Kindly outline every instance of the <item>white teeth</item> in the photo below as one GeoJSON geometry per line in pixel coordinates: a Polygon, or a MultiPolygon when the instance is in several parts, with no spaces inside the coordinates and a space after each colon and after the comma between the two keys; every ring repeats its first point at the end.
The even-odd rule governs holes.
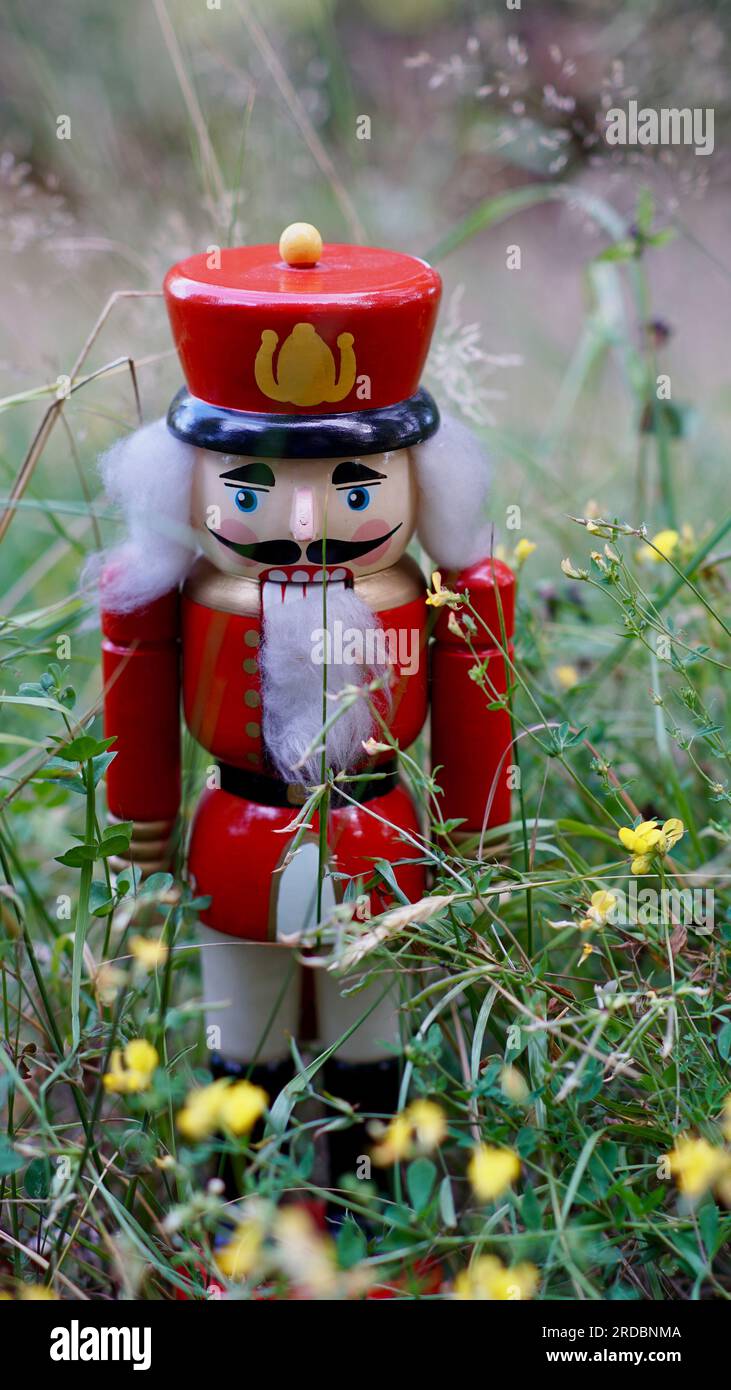
{"type": "Polygon", "coordinates": [[[303,584],[309,582],[309,576],[307,572],[302,570],[296,570],[292,573],[291,578],[292,582],[303,584]]]}
{"type": "MultiPolygon", "coordinates": [[[[325,576],[328,586],[332,586],[334,583],[341,584],[347,579],[347,572],[343,569],[338,569],[325,576]]],[[[323,570],[319,570],[309,578],[309,583],[323,583],[323,570]]]]}
{"type": "Polygon", "coordinates": [[[287,583],[287,575],[283,570],[271,570],[267,576],[267,581],[270,581],[280,583],[287,583]]]}

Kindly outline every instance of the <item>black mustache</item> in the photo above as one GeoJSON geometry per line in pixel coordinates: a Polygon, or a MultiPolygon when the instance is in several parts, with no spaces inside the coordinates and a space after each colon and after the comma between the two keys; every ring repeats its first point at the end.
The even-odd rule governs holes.
{"type": "Polygon", "coordinates": [[[322,563],[324,549],[324,564],[340,564],[362,557],[382,545],[401,527],[402,523],[398,523],[391,531],[369,541],[357,542],[342,540],[329,539],[312,542],[307,548],[306,555],[311,564],[322,563]]]}
{"type": "Polygon", "coordinates": [[[287,539],[249,543],[237,543],[226,538],[208,527],[210,533],[220,542],[241,556],[263,564],[272,566],[293,565],[301,560],[302,552],[301,546],[295,542],[287,539]]]}
{"type": "MultiPolygon", "coordinates": [[[[249,543],[239,543],[228,539],[208,527],[211,534],[221,543],[243,557],[265,565],[278,566],[293,565],[302,560],[302,547],[292,540],[283,539],[249,543]]],[[[308,545],[305,558],[312,564],[322,564],[324,550],[324,563],[332,565],[346,563],[366,555],[386,542],[403,524],[399,523],[391,531],[369,541],[358,542],[330,539],[315,541],[308,545]]]]}

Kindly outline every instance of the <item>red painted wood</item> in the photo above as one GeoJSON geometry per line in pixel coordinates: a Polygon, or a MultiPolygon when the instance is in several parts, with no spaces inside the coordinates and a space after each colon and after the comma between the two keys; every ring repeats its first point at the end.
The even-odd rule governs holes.
{"type": "Polygon", "coordinates": [[[413,395],[418,387],[439,304],[441,285],[439,274],[421,260],[396,252],[371,247],[325,244],[320,261],[310,268],[289,267],[280,258],[275,244],[222,249],[219,267],[208,265],[212,258],[205,253],[189,257],[171,268],[164,281],[164,291],[173,335],[188,387],[194,396],[221,407],[258,412],[319,415],[392,405],[413,395]],[[309,322],[339,360],[337,337],[342,332],[353,334],[357,367],[356,384],[341,401],[304,406],[277,404],[259,390],[253,373],[263,330],[272,329],[279,335],[279,349],[298,322],[309,322]],[[359,394],[359,380],[367,376],[370,382],[370,395],[359,394]]]}
{"type": "MultiPolygon", "coordinates": [[[[463,818],[458,833],[481,831],[491,789],[495,788],[486,826],[502,825],[511,818],[511,793],[508,779],[511,733],[508,709],[490,709],[488,705],[506,691],[507,665],[502,650],[492,642],[486,631],[480,627],[473,641],[477,656],[473,656],[462,637],[448,629],[450,610],[443,608],[439,613],[432,653],[431,716],[432,768],[441,767],[436,779],[443,791],[439,803],[442,819],[463,818]],[[469,675],[478,662],[487,661],[486,691],[469,675]]],[[[443,574],[443,586],[457,592],[469,591],[471,603],[499,643],[503,629],[509,640],[513,634],[515,578],[508,567],[500,562],[486,559],[458,573],[443,574]]]]}
{"type": "Polygon", "coordinates": [[[173,820],[178,812],[180,797],[180,743],[179,648],[177,633],[177,594],[165,596],[147,608],[128,615],[102,613],[102,653],[104,692],[104,736],[117,738],[112,750],[116,755],[107,772],[107,801],[110,812],[119,818],[142,821],[173,820]]]}
{"type": "MultiPolygon", "coordinates": [[[[193,737],[215,757],[234,766],[259,772],[267,770],[262,735],[261,683],[258,662],[262,618],[222,613],[199,604],[184,595],[182,601],[183,661],[183,699],[186,722],[193,737]]],[[[417,670],[411,674],[395,659],[389,700],[379,692],[372,700],[400,747],[405,750],[416,739],[426,719],[428,704],[428,658],[426,648],[427,611],[422,597],[377,614],[385,631],[419,633],[419,658],[417,670]]],[[[410,645],[400,648],[397,637],[393,653],[410,651],[410,645]]],[[[376,761],[385,761],[391,754],[380,754],[376,761]]]]}
{"type": "MultiPolygon", "coordinates": [[[[264,806],[219,790],[205,790],[194,817],[188,867],[197,893],[212,897],[211,905],[201,915],[202,922],[218,931],[252,941],[272,941],[276,927],[277,870],[293,836],[284,833],[292,824],[298,809],[264,806]]],[[[370,879],[375,861],[418,858],[418,851],[412,848],[399,832],[418,833],[418,820],[408,792],[400,786],[360,807],[334,806],[329,823],[329,851],[332,864],[340,873],[370,879]]],[[[394,867],[396,881],[410,900],[417,900],[425,890],[424,870],[418,863],[394,867]]],[[[381,911],[388,898],[375,891],[371,895],[371,912],[381,911]]],[[[319,833],[319,817],[314,816],[313,835],[319,833]]]]}

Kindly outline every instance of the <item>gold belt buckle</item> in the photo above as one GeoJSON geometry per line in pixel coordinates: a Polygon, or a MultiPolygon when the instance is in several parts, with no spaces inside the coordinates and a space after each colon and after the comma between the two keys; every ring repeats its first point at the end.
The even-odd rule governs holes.
{"type": "Polygon", "coordinates": [[[299,806],[304,805],[307,798],[306,788],[303,784],[295,783],[289,783],[287,787],[286,795],[288,804],[299,806]]]}

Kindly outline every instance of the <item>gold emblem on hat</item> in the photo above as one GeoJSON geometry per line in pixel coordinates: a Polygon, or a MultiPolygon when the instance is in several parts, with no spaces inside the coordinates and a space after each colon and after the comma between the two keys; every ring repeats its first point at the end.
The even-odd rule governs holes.
{"type": "Polygon", "coordinates": [[[301,322],[296,324],[280,349],[275,379],[273,358],[280,336],[272,329],[262,331],[261,344],[255,359],[255,380],[261,392],[274,401],[304,406],[342,401],[353,388],[356,376],[356,360],[353,348],[353,335],[345,332],[338,335],[337,344],[340,354],[340,368],[337,374],[334,355],[311,323],[301,322]]]}

